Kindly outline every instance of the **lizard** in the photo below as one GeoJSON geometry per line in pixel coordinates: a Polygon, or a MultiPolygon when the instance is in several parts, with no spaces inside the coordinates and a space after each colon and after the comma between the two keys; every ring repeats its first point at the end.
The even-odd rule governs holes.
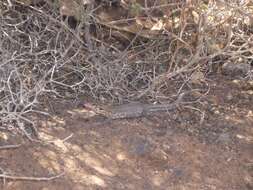
{"type": "Polygon", "coordinates": [[[123,119],[127,119],[143,117],[151,115],[157,112],[163,112],[170,111],[175,109],[181,104],[183,104],[182,99],[184,95],[184,93],[180,94],[177,100],[171,103],[155,104],[144,104],[139,102],[120,105],[118,106],[114,106],[110,108],[105,108],[97,112],[98,114],[103,116],[107,118],[109,120],[123,119]]]}

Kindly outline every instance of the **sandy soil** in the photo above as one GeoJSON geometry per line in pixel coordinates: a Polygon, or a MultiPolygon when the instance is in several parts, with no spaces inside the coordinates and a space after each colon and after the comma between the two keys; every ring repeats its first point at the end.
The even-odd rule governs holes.
{"type": "Polygon", "coordinates": [[[113,190],[125,189],[130,190],[231,190],[253,190],[253,103],[252,89],[243,87],[242,83],[233,82],[227,79],[213,79],[210,83],[211,91],[203,100],[201,111],[205,113],[205,121],[200,122],[201,114],[189,107],[184,107],[169,113],[160,114],[153,117],[127,120],[118,120],[104,123],[102,119],[90,120],[81,102],[77,107],[69,103],[55,102],[55,114],[53,119],[40,118],[39,137],[48,143],[40,143],[30,142],[18,136],[1,130],[0,145],[19,143],[24,143],[21,147],[14,149],[0,150],[0,167],[5,173],[20,176],[48,177],[65,171],[63,176],[54,180],[46,181],[31,181],[11,180],[1,181],[0,189],[13,190],[113,190]]]}

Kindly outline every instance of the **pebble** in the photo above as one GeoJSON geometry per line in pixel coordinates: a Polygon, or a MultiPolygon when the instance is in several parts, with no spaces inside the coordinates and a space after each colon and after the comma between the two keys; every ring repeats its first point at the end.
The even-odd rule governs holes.
{"type": "Polygon", "coordinates": [[[224,133],[220,134],[217,140],[218,142],[222,143],[227,144],[231,142],[231,138],[229,134],[227,133],[224,133]]]}
{"type": "Polygon", "coordinates": [[[137,156],[143,156],[149,154],[153,149],[153,147],[151,143],[147,138],[139,136],[131,136],[133,137],[128,137],[128,138],[124,140],[130,153],[131,154],[137,156]]]}
{"type": "Polygon", "coordinates": [[[233,99],[233,94],[230,92],[229,91],[226,97],[227,100],[230,101],[233,99]]]}
{"type": "Polygon", "coordinates": [[[244,63],[239,63],[235,64],[230,62],[225,63],[222,67],[222,72],[224,75],[228,75],[234,77],[244,77],[250,72],[251,68],[252,67],[248,64],[244,63]]]}

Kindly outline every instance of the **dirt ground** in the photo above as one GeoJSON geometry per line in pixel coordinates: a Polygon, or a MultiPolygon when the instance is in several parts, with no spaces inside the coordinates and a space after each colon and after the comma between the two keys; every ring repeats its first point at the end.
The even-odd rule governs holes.
{"type": "Polygon", "coordinates": [[[39,137],[49,143],[38,143],[30,142],[5,131],[0,131],[1,136],[0,141],[1,145],[20,142],[24,143],[21,147],[14,149],[0,150],[0,167],[5,173],[20,176],[47,177],[58,174],[64,171],[64,176],[48,181],[25,181],[11,180],[1,181],[0,189],[13,190],[96,190],[104,189],[115,190],[123,189],[132,190],[235,190],[253,190],[253,94],[253,88],[245,86],[243,82],[233,81],[226,78],[215,77],[209,81],[211,89],[209,94],[202,99],[203,105],[201,111],[205,113],[205,118],[201,123],[201,114],[189,107],[183,107],[169,113],[160,114],[153,117],[127,120],[117,120],[105,123],[102,119],[92,120],[87,119],[81,100],[77,105],[63,102],[55,102],[54,106],[55,112],[53,119],[40,119],[39,137]]]}

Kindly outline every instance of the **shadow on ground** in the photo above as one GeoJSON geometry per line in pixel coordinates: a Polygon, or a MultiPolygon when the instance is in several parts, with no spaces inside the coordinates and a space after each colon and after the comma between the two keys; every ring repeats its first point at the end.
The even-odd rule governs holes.
{"type": "MultiPolygon", "coordinates": [[[[63,104],[59,109],[59,113],[51,120],[41,119],[40,137],[49,143],[42,144],[27,142],[20,148],[0,151],[0,161],[1,167],[5,172],[21,176],[48,176],[65,171],[65,175],[57,179],[45,182],[17,181],[11,181],[7,180],[5,184],[1,183],[1,189],[40,190],[83,190],[104,189],[113,190],[126,189],[133,190],[140,189],[150,190],[154,189],[171,190],[248,190],[253,189],[253,108],[251,96],[244,96],[242,91],[235,87],[230,92],[233,98],[227,96],[226,85],[219,86],[217,81],[214,81],[215,87],[203,101],[206,115],[205,121],[200,125],[198,115],[192,110],[187,108],[149,118],[145,118],[130,120],[119,120],[111,122],[95,121],[89,121],[86,117],[86,112],[82,106],[76,108],[63,104]]],[[[1,142],[5,139],[10,142],[18,137],[1,132],[1,142]]],[[[227,84],[230,89],[231,84],[227,84]]]]}

